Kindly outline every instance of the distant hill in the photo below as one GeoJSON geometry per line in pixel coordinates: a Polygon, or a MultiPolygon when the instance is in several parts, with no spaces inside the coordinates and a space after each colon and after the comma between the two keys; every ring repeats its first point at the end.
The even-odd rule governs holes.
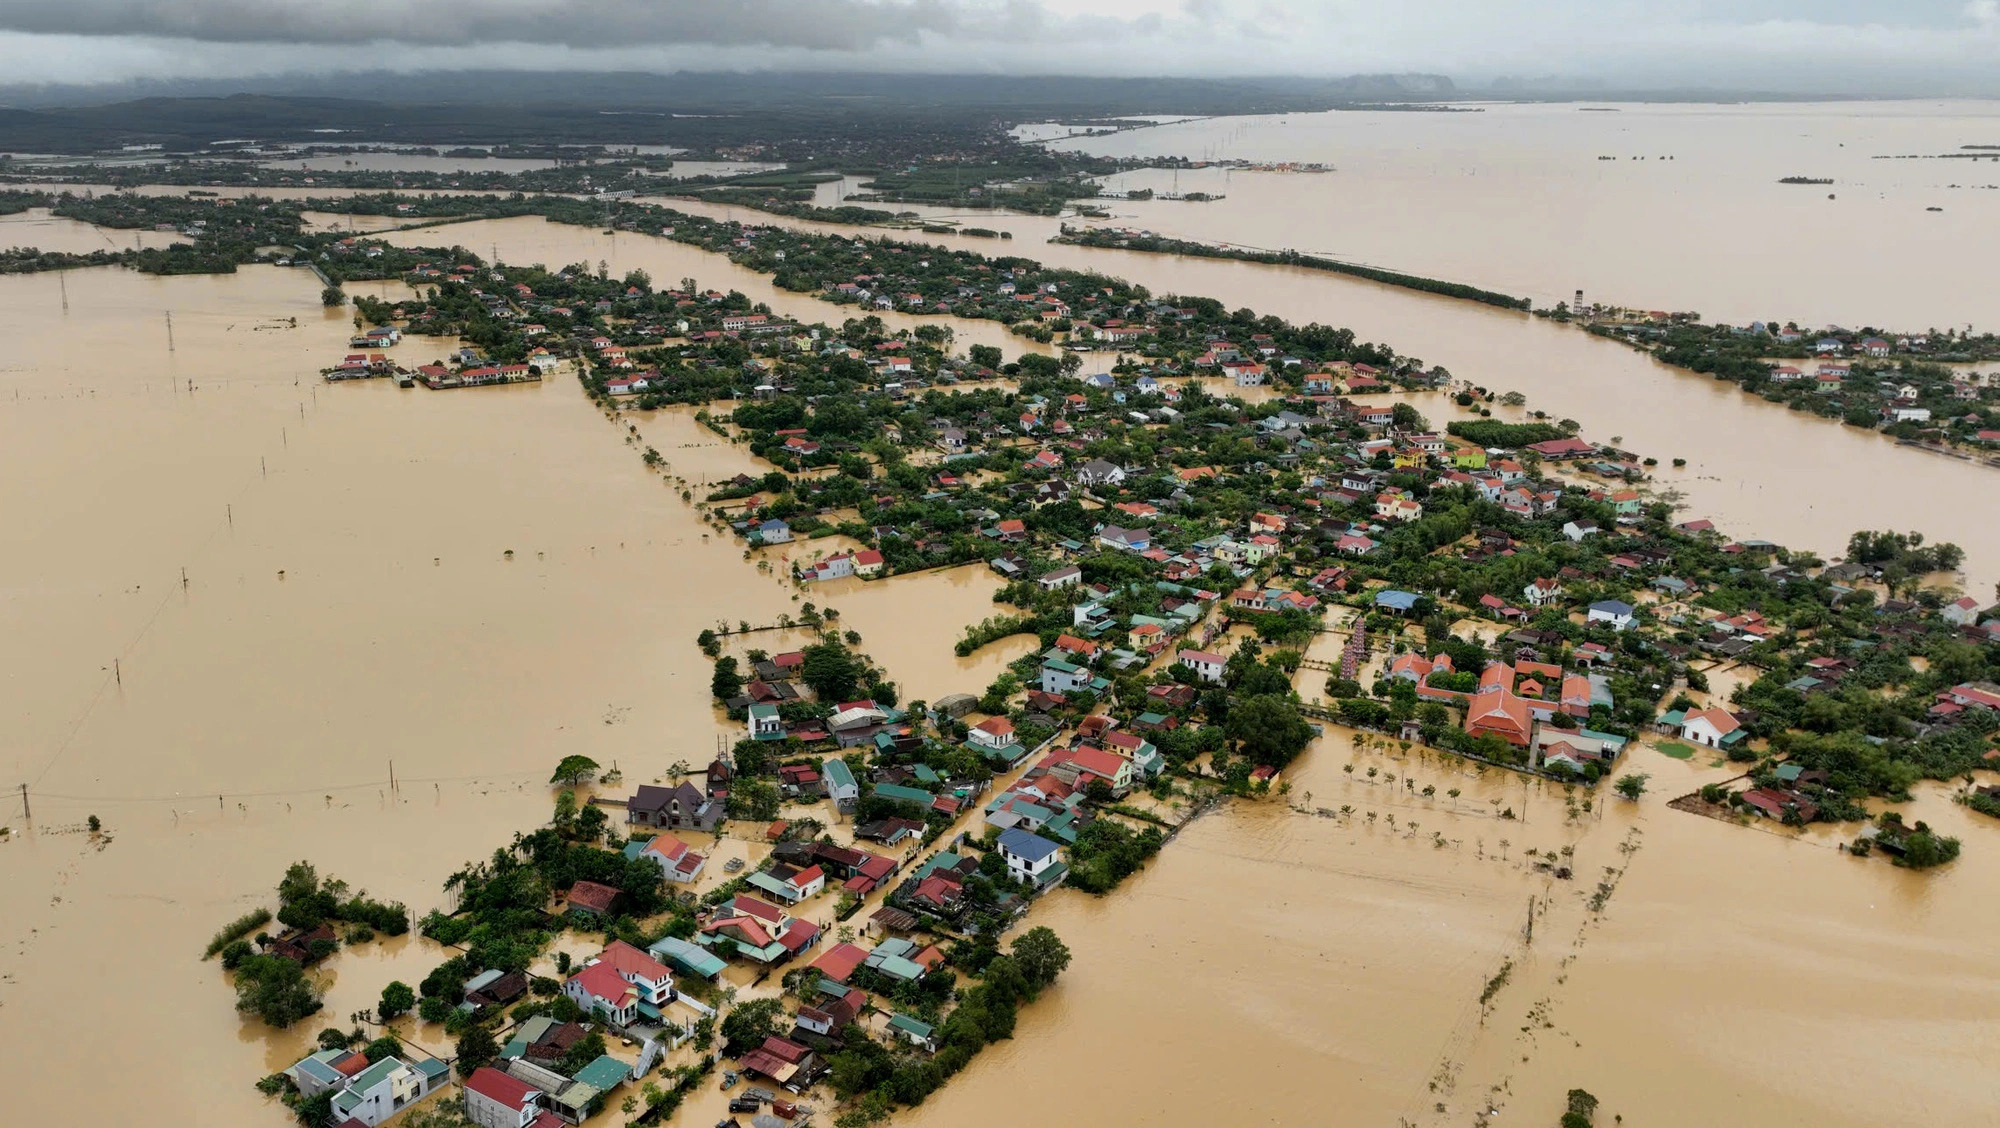
{"type": "Polygon", "coordinates": [[[1048,118],[1114,117],[1139,114],[1221,115],[1322,110],[1353,102],[1442,97],[1453,92],[1451,79],[1434,75],[1371,75],[1337,79],[1269,78],[1230,80],[953,75],[436,73],[413,75],[382,73],[223,82],[131,83],[100,87],[0,87],[0,148],[85,153],[138,144],[185,150],[228,138],[279,141],[331,140],[341,131],[368,140],[437,143],[539,142],[723,144],[759,139],[758,128],[815,122],[821,127],[899,115],[933,128],[942,123],[996,125],[1048,118]],[[703,115],[750,115],[763,120],[702,124],[703,115]]]}

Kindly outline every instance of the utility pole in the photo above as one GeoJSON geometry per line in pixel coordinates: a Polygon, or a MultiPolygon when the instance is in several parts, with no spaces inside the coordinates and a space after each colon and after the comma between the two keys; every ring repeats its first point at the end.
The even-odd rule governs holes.
{"type": "Polygon", "coordinates": [[[175,352],[175,348],[171,317],[171,311],[165,311],[165,321],[168,340],[169,353],[175,352]]]}
{"type": "Polygon", "coordinates": [[[389,773],[389,782],[391,793],[395,792],[397,789],[393,759],[390,759],[388,763],[389,773]]]}
{"type": "Polygon", "coordinates": [[[32,823],[32,814],[29,796],[28,784],[24,782],[20,786],[20,792],[23,805],[23,813],[24,821],[32,823]]]}
{"type": "Polygon", "coordinates": [[[114,658],[114,674],[117,684],[122,688],[122,667],[118,658],[114,658]]]}

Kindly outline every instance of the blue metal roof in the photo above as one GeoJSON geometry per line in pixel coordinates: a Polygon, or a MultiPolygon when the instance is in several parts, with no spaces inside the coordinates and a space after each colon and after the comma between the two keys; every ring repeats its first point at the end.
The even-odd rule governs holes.
{"type": "Polygon", "coordinates": [[[1059,849],[1058,844],[1033,833],[1019,828],[1010,828],[1001,832],[998,838],[998,846],[1005,851],[1033,862],[1038,862],[1056,853],[1059,849]]]}

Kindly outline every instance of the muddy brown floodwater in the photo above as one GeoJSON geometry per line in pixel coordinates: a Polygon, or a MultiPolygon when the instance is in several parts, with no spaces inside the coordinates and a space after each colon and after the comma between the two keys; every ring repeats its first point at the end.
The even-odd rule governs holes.
{"type": "Polygon", "coordinates": [[[1157,196],[1200,191],[1225,198],[1212,202],[1107,200],[1115,223],[1195,239],[1314,252],[1533,297],[1541,307],[1569,300],[1580,287],[1588,300],[1651,309],[1693,310],[1741,324],[1771,318],[1904,330],[1994,323],[1984,268],[2000,250],[2000,162],[1964,146],[1993,143],[2000,107],[1990,100],[1708,104],[1486,104],[1464,114],[1362,111],[1214,118],[1060,142],[1058,146],[1103,154],[1328,163],[1335,171],[1317,174],[1220,170],[1144,170],[1108,179],[1109,195],[1150,188],[1157,196]],[[1852,247],[1877,247],[1870,269],[1855,269],[1852,247]],[[1801,228],[1839,229],[1841,239],[1801,240],[1801,228]],[[1830,186],[1780,183],[1799,176],[1833,180],[1830,186]]]}
{"type": "MultiPolygon", "coordinates": [[[[707,668],[691,639],[720,614],[764,624],[799,605],[639,462],[640,443],[658,447],[675,475],[716,477],[756,463],[677,411],[607,420],[567,375],[537,385],[438,393],[371,383],[325,386],[313,373],[351,332],[305,272],[252,268],[232,276],[159,279],[105,269],[52,276],[0,277],[0,322],[11,344],[0,387],[0,622],[13,645],[0,652],[1,778],[31,785],[32,824],[9,805],[0,857],[0,1080],[21,1123],[287,1124],[251,1082],[296,1057],[318,1023],[280,1034],[236,1018],[220,971],[196,958],[213,930],[257,902],[295,857],[423,913],[447,873],[546,815],[550,765],[577,752],[645,779],[714,747],[707,668]]],[[[1656,777],[1648,798],[1570,817],[1559,789],[1355,747],[1337,728],[1287,774],[1291,803],[1241,803],[1203,818],[1111,897],[1059,890],[1031,919],[1057,928],[1076,954],[1061,984],[1024,1011],[1016,1033],[900,1123],[959,1128],[1018,1123],[1025,1094],[1077,1123],[1465,1125],[1494,1105],[1508,1123],[1552,1123],[1569,1086],[1589,1088],[1630,1124],[1988,1125],[2000,1038],[1993,831],[1928,789],[1914,812],[1968,843],[1950,870],[1921,877],[1834,852],[1828,834],[1796,838],[1670,812],[1663,802],[1727,771],[1637,748],[1631,765],[1656,777]],[[1557,882],[1526,855],[1568,848],[1579,879],[1557,882]],[[1608,866],[1618,872],[1600,912],[1587,903],[1608,866]]],[[[950,668],[951,642],[990,605],[990,579],[965,571],[804,593],[834,606],[915,696],[981,688],[1013,642],[950,668]]],[[[594,261],[737,285],[712,256],[566,229],[549,243],[504,244],[508,261],[594,261]]],[[[388,978],[417,979],[439,953],[405,941],[342,953],[329,969],[328,1021],[370,1005],[388,978]]],[[[1245,274],[1248,305],[1320,283],[1245,274]]]]}

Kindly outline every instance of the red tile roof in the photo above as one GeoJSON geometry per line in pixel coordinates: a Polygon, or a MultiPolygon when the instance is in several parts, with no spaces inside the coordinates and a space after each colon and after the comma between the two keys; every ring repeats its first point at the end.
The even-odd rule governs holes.
{"type": "Polygon", "coordinates": [[[635,975],[652,982],[659,982],[670,978],[670,970],[653,956],[621,940],[615,941],[606,948],[600,958],[623,975],[630,976],[635,975]]]}
{"type": "Polygon", "coordinates": [[[518,1111],[528,1106],[531,1096],[538,1090],[494,1068],[489,1066],[480,1068],[463,1083],[465,1088],[518,1111]]]}
{"type": "Polygon", "coordinates": [[[567,899],[570,906],[585,909],[602,914],[608,912],[615,898],[620,894],[620,890],[603,884],[587,881],[578,881],[568,890],[567,899]]]}
{"type": "Polygon", "coordinates": [[[844,982],[867,959],[867,951],[849,943],[840,943],[825,952],[809,966],[834,980],[844,982]]]}

